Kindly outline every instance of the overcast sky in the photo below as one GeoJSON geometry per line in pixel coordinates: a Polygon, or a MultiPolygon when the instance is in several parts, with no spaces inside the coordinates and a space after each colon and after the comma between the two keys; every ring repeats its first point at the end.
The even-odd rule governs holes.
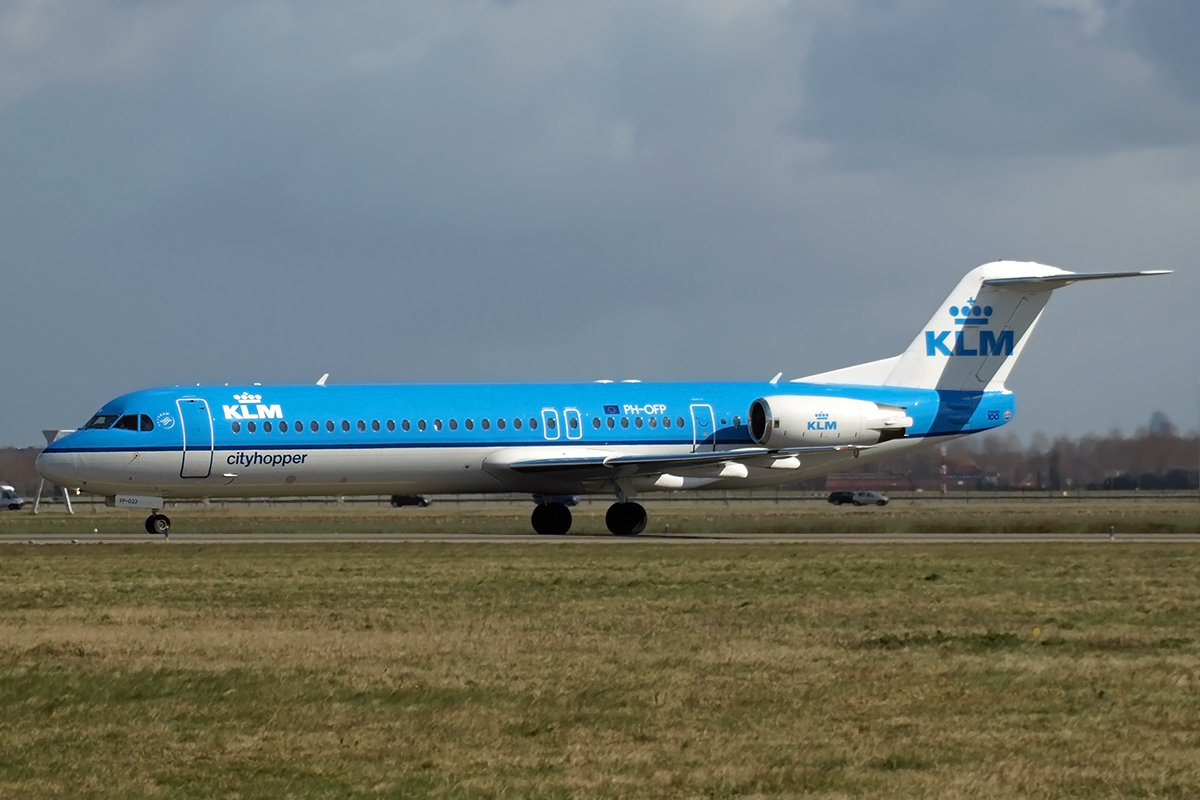
{"type": "Polygon", "coordinates": [[[1172,277],[1073,286],[1056,294],[1009,382],[1018,398],[1017,434],[1132,431],[1160,409],[1185,429],[1198,427],[1200,274],[1200,4],[1186,0],[1028,0],[563,2],[227,2],[9,0],[0,6],[0,318],[5,356],[0,388],[0,444],[41,444],[40,428],[76,427],[112,396],[157,385],[254,382],[366,382],[747,379],[792,378],[902,352],[967,269],[997,258],[1030,259],[1076,271],[1174,269],[1172,277]]]}

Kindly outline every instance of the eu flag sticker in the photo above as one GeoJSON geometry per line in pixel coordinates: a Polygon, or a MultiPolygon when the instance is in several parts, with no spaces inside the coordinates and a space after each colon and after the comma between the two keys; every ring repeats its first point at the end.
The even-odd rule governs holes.
{"type": "Polygon", "coordinates": [[[609,415],[619,414],[619,405],[604,405],[604,413],[609,415]]]}

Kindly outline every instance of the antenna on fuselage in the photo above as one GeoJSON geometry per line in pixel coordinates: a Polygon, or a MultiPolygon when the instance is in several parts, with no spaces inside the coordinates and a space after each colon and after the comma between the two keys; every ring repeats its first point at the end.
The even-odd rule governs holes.
{"type": "MultiPolygon", "coordinates": [[[[43,430],[42,432],[46,440],[47,445],[52,444],[68,434],[74,432],[73,430],[43,430]]],[[[38,512],[46,478],[42,477],[39,482],[35,496],[32,513],[37,514],[38,512]]],[[[74,514],[70,499],[68,487],[62,486],[61,489],[63,496],[63,500],[68,514],[74,514]]]]}
{"type": "Polygon", "coordinates": [[[325,373],[316,383],[316,385],[321,386],[325,386],[326,382],[329,377],[329,373],[325,373]]]}
{"type": "Polygon", "coordinates": [[[769,381],[769,385],[777,385],[779,381],[783,376],[783,372],[780,372],[769,381]]]}

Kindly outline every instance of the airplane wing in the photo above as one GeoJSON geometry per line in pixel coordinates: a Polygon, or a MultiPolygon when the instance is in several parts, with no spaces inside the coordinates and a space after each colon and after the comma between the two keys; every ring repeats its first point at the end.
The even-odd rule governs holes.
{"type": "Polygon", "coordinates": [[[773,461],[807,453],[866,450],[869,446],[842,445],[838,446],[803,447],[776,449],[761,447],[740,448],[733,450],[696,452],[677,454],[591,454],[575,457],[521,460],[503,464],[507,469],[526,474],[567,474],[578,479],[628,477],[660,474],[716,465],[739,464],[750,466],[770,466],[773,461]]]}

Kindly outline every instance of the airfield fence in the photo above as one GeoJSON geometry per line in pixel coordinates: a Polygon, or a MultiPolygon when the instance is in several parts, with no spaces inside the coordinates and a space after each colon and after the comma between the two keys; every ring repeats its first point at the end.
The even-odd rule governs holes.
{"type": "MultiPolygon", "coordinates": [[[[970,503],[987,504],[1016,502],[1066,504],[1094,501],[1111,501],[1141,503],[1200,501],[1200,496],[1195,490],[1084,490],[1056,491],[1042,490],[1014,491],[883,492],[892,503],[970,503]]],[[[754,503],[806,505],[827,503],[829,491],[781,490],[702,491],[657,492],[642,498],[657,504],[704,505],[729,506],[754,503]]],[[[197,499],[168,500],[167,507],[253,508],[334,508],[338,507],[385,508],[390,506],[390,495],[369,495],[365,496],[328,496],[197,499]]],[[[529,494],[496,494],[492,495],[426,495],[431,505],[456,507],[527,506],[532,502],[529,494]]],[[[105,498],[99,495],[81,494],[70,497],[72,505],[78,509],[96,511],[105,508],[105,498]]],[[[580,506],[607,505],[614,501],[610,495],[583,495],[577,500],[580,506]]],[[[63,506],[61,495],[42,496],[41,507],[63,506]]]]}

